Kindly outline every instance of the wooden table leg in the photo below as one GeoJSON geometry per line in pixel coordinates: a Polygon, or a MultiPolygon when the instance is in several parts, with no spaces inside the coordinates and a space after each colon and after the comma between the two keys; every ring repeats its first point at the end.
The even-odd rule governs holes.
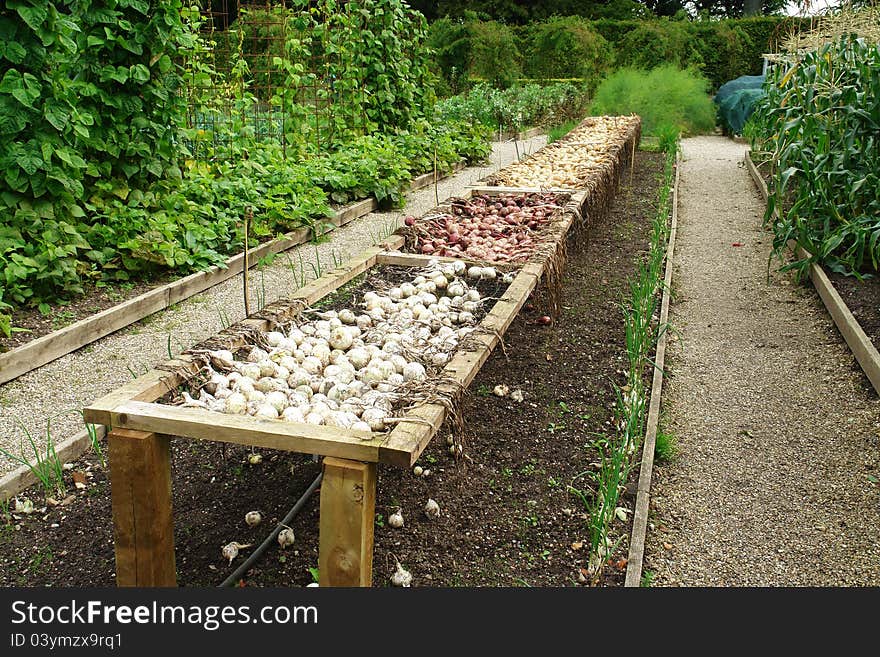
{"type": "Polygon", "coordinates": [[[169,587],[177,585],[174,549],[171,487],[170,436],[123,429],[114,429],[108,435],[112,507],[115,545],[117,586],[169,587]]]}
{"type": "Polygon", "coordinates": [[[323,464],[323,479],[321,484],[319,546],[319,585],[350,587],[371,585],[374,532],[377,465],[327,456],[323,464]]]}

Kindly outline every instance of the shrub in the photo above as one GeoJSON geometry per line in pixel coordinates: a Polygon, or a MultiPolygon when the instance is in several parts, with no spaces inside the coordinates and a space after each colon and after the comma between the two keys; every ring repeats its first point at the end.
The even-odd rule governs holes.
{"type": "Polygon", "coordinates": [[[646,70],[665,64],[673,64],[679,67],[684,67],[691,57],[690,38],[686,27],[683,23],[675,21],[646,21],[638,23],[636,27],[625,34],[618,45],[616,63],[619,67],[629,67],[646,70]]]}
{"type": "Polygon", "coordinates": [[[610,67],[612,56],[610,46],[604,38],[591,28],[586,20],[573,16],[552,18],[532,26],[529,32],[528,53],[525,69],[527,74],[535,78],[582,78],[588,90],[593,91],[604,73],[610,67]]]}
{"type": "Polygon", "coordinates": [[[440,80],[446,84],[446,89],[438,84],[438,95],[442,96],[458,94],[465,90],[469,69],[468,63],[471,58],[471,42],[469,30],[463,22],[446,18],[430,23],[427,40],[427,45],[433,52],[433,58],[434,70],[440,80]]]}
{"type": "Polygon", "coordinates": [[[751,37],[735,23],[699,22],[691,26],[693,50],[689,63],[697,66],[709,81],[712,90],[716,90],[726,82],[746,74],[760,74],[763,60],[760,54],[756,56],[751,37]]]}
{"type": "Polygon", "coordinates": [[[492,21],[487,22],[470,22],[469,27],[471,35],[471,58],[469,64],[469,71],[472,76],[481,78],[498,88],[509,88],[522,74],[520,52],[513,31],[506,25],[492,21]]]}
{"type": "Polygon", "coordinates": [[[642,133],[656,137],[661,126],[668,125],[674,126],[686,134],[698,134],[710,132],[714,129],[716,116],[714,104],[708,94],[708,81],[694,70],[682,70],[670,65],[664,65],[648,71],[628,68],[617,70],[600,84],[591,107],[591,113],[595,115],[615,115],[636,113],[642,118],[642,133]]]}

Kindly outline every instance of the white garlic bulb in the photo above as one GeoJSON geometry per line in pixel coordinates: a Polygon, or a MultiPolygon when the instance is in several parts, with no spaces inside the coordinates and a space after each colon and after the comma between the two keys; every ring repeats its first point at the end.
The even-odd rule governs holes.
{"type": "Polygon", "coordinates": [[[329,344],[333,349],[346,350],[350,348],[353,342],[353,338],[349,330],[345,327],[340,326],[332,330],[329,344]]]}
{"type": "Polygon", "coordinates": [[[245,521],[247,525],[252,527],[256,526],[260,524],[262,520],[262,514],[258,511],[249,511],[245,516],[245,521]]]}
{"type": "Polygon", "coordinates": [[[224,412],[228,414],[245,414],[248,400],[246,398],[243,394],[235,392],[230,395],[225,399],[224,412]]]}
{"type": "Polygon", "coordinates": [[[410,572],[403,568],[404,567],[397,561],[396,569],[390,579],[392,586],[403,587],[411,587],[412,577],[410,572]]]}
{"type": "Polygon", "coordinates": [[[369,425],[370,429],[374,431],[382,431],[385,427],[385,421],[387,417],[387,413],[381,409],[377,408],[366,408],[361,415],[361,420],[369,425]]]}
{"type": "Polygon", "coordinates": [[[266,403],[267,403],[274,407],[279,414],[289,405],[289,402],[287,394],[281,391],[272,391],[267,394],[265,398],[266,403]]]}
{"type": "Polygon", "coordinates": [[[434,519],[440,516],[440,508],[437,502],[433,499],[429,498],[425,506],[425,513],[427,517],[434,519]]]}
{"type": "Polygon", "coordinates": [[[234,541],[224,545],[221,551],[223,557],[229,560],[230,565],[239,554],[240,550],[251,546],[251,544],[242,544],[234,541]]]}
{"type": "Polygon", "coordinates": [[[281,549],[285,549],[290,546],[294,544],[295,540],[295,535],[293,529],[286,527],[279,532],[277,539],[281,549]]]}
{"type": "Polygon", "coordinates": [[[301,423],[306,421],[301,408],[294,406],[289,406],[283,410],[281,417],[283,420],[291,422],[297,422],[301,423]]]}
{"type": "Polygon", "coordinates": [[[388,519],[388,524],[393,528],[402,528],[404,525],[404,519],[402,513],[400,509],[391,514],[388,519]]]}
{"type": "Polygon", "coordinates": [[[420,381],[426,379],[426,372],[424,366],[417,362],[414,361],[407,364],[403,370],[403,376],[405,381],[420,381]]]}

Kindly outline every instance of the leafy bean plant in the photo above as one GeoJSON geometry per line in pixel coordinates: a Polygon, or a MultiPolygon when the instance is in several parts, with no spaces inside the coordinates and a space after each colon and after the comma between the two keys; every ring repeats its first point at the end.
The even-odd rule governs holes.
{"type": "Polygon", "coordinates": [[[660,192],[658,213],[652,223],[649,251],[646,258],[640,262],[635,276],[631,279],[629,297],[620,305],[624,315],[625,343],[629,364],[625,386],[616,387],[615,419],[617,431],[598,443],[600,451],[600,467],[594,478],[596,496],[589,502],[590,558],[589,570],[594,584],[598,582],[614,546],[611,536],[614,519],[626,519],[625,511],[618,506],[620,495],[627,481],[645,433],[648,392],[645,387],[644,378],[652,364],[651,355],[661,334],[668,327],[657,325],[655,316],[663,286],[665,257],[669,234],[669,222],[674,165],[678,144],[666,151],[664,178],[660,192]]]}
{"type": "Polygon", "coordinates": [[[586,112],[588,99],[585,89],[564,81],[543,86],[536,84],[518,85],[505,90],[497,90],[487,83],[479,83],[466,93],[439,101],[434,108],[437,121],[459,120],[486,125],[494,131],[521,130],[530,126],[554,125],[569,121],[580,120],[586,112]]]}
{"type": "Polygon", "coordinates": [[[773,165],[765,221],[774,232],[773,251],[782,259],[791,241],[804,250],[807,257],[796,257],[781,266],[782,270],[794,270],[803,278],[812,262],[819,262],[835,272],[860,276],[876,273],[880,266],[880,71],[880,45],[852,36],[843,37],[805,54],[792,63],[773,67],[765,84],[766,95],[757,104],[750,129],[752,149],[769,153],[773,165]]]}

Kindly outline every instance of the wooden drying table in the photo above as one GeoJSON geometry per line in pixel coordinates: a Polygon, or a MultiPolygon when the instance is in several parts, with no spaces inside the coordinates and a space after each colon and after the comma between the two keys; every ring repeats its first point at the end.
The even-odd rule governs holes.
{"type": "MultiPolygon", "coordinates": [[[[320,586],[369,586],[371,582],[377,463],[410,468],[443,424],[448,409],[441,403],[423,403],[405,414],[414,421],[398,423],[393,430],[382,434],[234,415],[157,403],[167,393],[185,383],[199,371],[192,357],[184,355],[148,372],[85,408],[85,421],[108,426],[108,436],[117,582],[118,586],[173,586],[177,584],[173,530],[170,442],[171,436],[223,442],[323,456],[323,478],[320,495],[319,580],[320,586]]],[[[439,392],[454,395],[469,385],[536,286],[544,272],[542,263],[526,263],[500,298],[470,336],[468,350],[459,349],[445,367],[439,392]]],[[[433,258],[391,251],[403,245],[403,238],[393,237],[383,245],[374,247],[296,292],[290,300],[270,305],[279,323],[291,318],[303,302],[309,306],[378,264],[423,267],[433,258]]],[[[233,336],[228,348],[233,350],[246,344],[239,329],[273,330],[275,322],[250,317],[219,334],[233,336]]]]}

